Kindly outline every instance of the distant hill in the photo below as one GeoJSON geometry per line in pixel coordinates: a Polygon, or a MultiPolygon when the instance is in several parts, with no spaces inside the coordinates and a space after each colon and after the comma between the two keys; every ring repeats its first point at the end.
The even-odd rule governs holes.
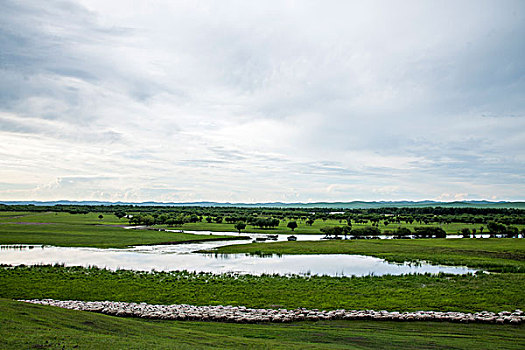
{"type": "Polygon", "coordinates": [[[28,205],[43,206],[66,205],[89,205],[93,206],[108,205],[160,206],[191,206],[214,207],[240,207],[295,208],[318,208],[363,209],[387,207],[463,207],[490,208],[510,208],[525,209],[525,202],[517,202],[503,201],[495,202],[482,200],[480,201],[457,201],[453,202],[425,201],[362,201],[338,202],[289,203],[278,202],[262,203],[230,203],[210,202],[206,201],[200,202],[170,202],[166,203],[162,202],[116,202],[94,201],[75,201],[62,200],[58,201],[0,201],[0,204],[13,205],[28,205]]]}

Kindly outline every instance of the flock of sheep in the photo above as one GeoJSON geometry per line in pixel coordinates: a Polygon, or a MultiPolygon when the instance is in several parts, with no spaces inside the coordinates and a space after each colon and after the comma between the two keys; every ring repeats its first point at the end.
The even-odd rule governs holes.
{"type": "Polygon", "coordinates": [[[28,303],[54,306],[69,309],[102,313],[108,315],[173,320],[211,321],[243,323],[308,321],[328,320],[357,320],[361,319],[403,321],[441,321],[471,323],[520,324],[525,321],[525,312],[519,310],[511,311],[504,311],[497,313],[485,311],[474,313],[428,311],[403,312],[396,312],[365,310],[323,310],[299,308],[291,310],[285,309],[257,309],[240,306],[195,306],[183,304],[165,305],[156,305],[144,303],[133,303],[106,301],[62,301],[50,299],[19,300],[28,303]]]}

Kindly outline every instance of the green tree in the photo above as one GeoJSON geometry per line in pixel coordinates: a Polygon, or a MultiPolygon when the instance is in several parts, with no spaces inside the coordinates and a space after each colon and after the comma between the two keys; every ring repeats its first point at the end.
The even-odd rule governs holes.
{"type": "Polygon", "coordinates": [[[517,227],[513,226],[508,226],[506,229],[505,233],[505,237],[510,238],[518,238],[519,236],[519,230],[517,227]]]}
{"type": "Polygon", "coordinates": [[[411,235],[412,235],[412,231],[409,228],[405,227],[398,227],[396,231],[395,230],[395,235],[399,237],[407,237],[411,235]]]}
{"type": "Polygon", "coordinates": [[[438,227],[414,227],[416,239],[417,238],[446,238],[446,233],[442,228],[438,227]]]}
{"type": "Polygon", "coordinates": [[[238,229],[239,234],[242,233],[240,232],[246,228],[246,224],[243,222],[239,222],[234,226],[237,231],[238,229]]]}
{"type": "Polygon", "coordinates": [[[325,234],[326,237],[329,237],[333,235],[336,237],[340,236],[338,235],[346,234],[347,230],[346,227],[338,226],[334,226],[332,227],[324,227],[320,229],[321,232],[325,234]]]}
{"type": "Polygon", "coordinates": [[[149,226],[154,224],[155,222],[155,218],[151,215],[146,215],[141,217],[142,221],[141,219],[143,225],[149,226]]]}
{"type": "Polygon", "coordinates": [[[126,213],[122,211],[118,211],[114,213],[115,216],[119,219],[120,219],[126,215],[126,213]]]}
{"type": "Polygon", "coordinates": [[[289,223],[288,221],[287,227],[291,229],[292,231],[292,233],[295,229],[296,227],[297,229],[298,225],[296,221],[290,221],[289,223]]]}
{"type": "Polygon", "coordinates": [[[491,237],[494,237],[499,234],[501,235],[506,233],[506,229],[505,225],[492,221],[488,223],[487,226],[490,232],[491,237]]]}
{"type": "Polygon", "coordinates": [[[97,217],[101,220],[103,219],[103,215],[101,214],[97,217]]]}

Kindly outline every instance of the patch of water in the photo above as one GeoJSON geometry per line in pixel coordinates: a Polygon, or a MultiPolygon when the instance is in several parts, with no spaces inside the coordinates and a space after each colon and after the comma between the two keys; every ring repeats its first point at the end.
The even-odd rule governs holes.
{"type": "Polygon", "coordinates": [[[263,257],[244,254],[205,254],[195,253],[194,250],[209,249],[230,244],[232,241],[221,241],[189,244],[146,246],[139,246],[126,249],[105,249],[69,247],[9,245],[0,246],[0,263],[12,265],[63,264],[67,266],[95,266],[114,270],[123,269],[142,271],[166,271],[185,270],[199,272],[223,273],[232,272],[244,274],[319,275],[339,276],[396,275],[420,273],[442,273],[459,274],[472,273],[476,271],[468,268],[433,265],[422,263],[393,264],[381,259],[367,256],[336,254],[308,255],[272,255],[263,257]]]}

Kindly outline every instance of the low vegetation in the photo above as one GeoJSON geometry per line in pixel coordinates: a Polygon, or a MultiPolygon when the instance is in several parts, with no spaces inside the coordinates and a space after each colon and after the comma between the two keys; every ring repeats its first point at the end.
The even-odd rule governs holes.
{"type": "Polygon", "coordinates": [[[295,308],[300,307],[326,309],[370,309],[396,311],[410,311],[423,310],[472,312],[485,310],[494,311],[525,309],[525,296],[522,292],[525,285],[525,274],[423,275],[344,277],[311,276],[307,277],[267,275],[259,276],[227,274],[217,275],[206,273],[172,272],[137,272],[125,270],[113,271],[95,268],[51,266],[38,266],[30,267],[20,266],[0,268],[0,297],[15,299],[37,299],[48,298],[66,300],[108,300],[132,302],[146,302],[154,304],[237,305],[259,308],[295,308]]]}

